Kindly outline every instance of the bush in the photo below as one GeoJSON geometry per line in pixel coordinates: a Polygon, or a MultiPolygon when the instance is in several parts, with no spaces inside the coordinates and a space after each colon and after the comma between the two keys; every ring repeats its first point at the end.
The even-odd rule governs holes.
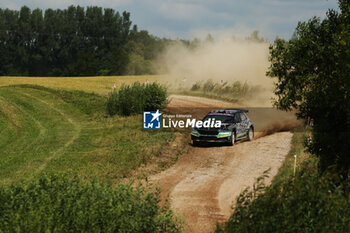
{"type": "Polygon", "coordinates": [[[216,232],[290,232],[350,232],[350,211],[349,213],[350,199],[348,192],[350,187],[349,180],[341,185],[334,183],[335,178],[328,175],[320,176],[315,168],[311,168],[317,163],[313,161],[310,166],[303,169],[297,174],[295,178],[291,177],[281,180],[266,188],[262,183],[262,179],[259,179],[251,191],[247,190],[241,193],[237,200],[233,215],[230,218],[226,225],[217,227],[216,232]]]}
{"type": "Polygon", "coordinates": [[[201,89],[201,83],[200,82],[196,82],[196,83],[192,85],[191,90],[192,91],[197,91],[201,89]]]}
{"type": "Polygon", "coordinates": [[[143,113],[141,112],[146,111],[153,111],[165,108],[167,104],[167,91],[166,87],[156,83],[146,85],[136,82],[130,86],[128,85],[123,85],[120,89],[109,94],[107,105],[107,111],[111,116],[116,114],[126,116],[143,113]]]}
{"type": "Polygon", "coordinates": [[[180,232],[180,227],[174,218],[173,214],[168,207],[158,207],[159,193],[140,187],[134,188],[130,185],[120,184],[114,188],[108,184],[102,184],[96,181],[85,181],[77,177],[72,179],[62,176],[42,176],[26,185],[22,184],[0,187],[0,231],[3,232],[180,232]]]}
{"type": "Polygon", "coordinates": [[[210,79],[206,81],[203,86],[203,91],[206,92],[210,92],[214,90],[214,88],[218,85],[211,79],[210,79]]]}

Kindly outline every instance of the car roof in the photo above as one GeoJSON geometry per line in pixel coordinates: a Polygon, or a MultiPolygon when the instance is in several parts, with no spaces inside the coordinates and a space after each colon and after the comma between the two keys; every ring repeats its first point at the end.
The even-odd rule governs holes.
{"type": "Polygon", "coordinates": [[[244,109],[234,108],[230,108],[228,109],[218,110],[214,110],[209,113],[211,115],[217,114],[222,115],[220,114],[225,115],[232,115],[232,117],[235,113],[244,112],[248,112],[248,110],[244,109]]]}
{"type": "Polygon", "coordinates": [[[206,115],[209,116],[207,115],[212,116],[227,116],[234,117],[235,113],[229,113],[219,112],[213,111],[211,112],[210,112],[206,115]]]}
{"type": "Polygon", "coordinates": [[[236,108],[228,108],[223,110],[225,111],[240,112],[250,112],[246,109],[236,108]]]}

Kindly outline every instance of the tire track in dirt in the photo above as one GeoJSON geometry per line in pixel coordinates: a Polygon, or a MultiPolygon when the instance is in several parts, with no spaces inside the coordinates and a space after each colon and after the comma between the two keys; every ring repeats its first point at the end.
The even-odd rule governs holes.
{"type": "MultiPolygon", "coordinates": [[[[171,199],[171,207],[176,213],[185,218],[185,232],[210,232],[214,230],[217,223],[226,221],[230,217],[232,203],[238,195],[244,188],[252,186],[256,178],[262,175],[264,171],[270,168],[270,178],[265,181],[270,182],[272,178],[277,172],[289,150],[292,136],[291,132],[279,132],[250,141],[238,142],[233,147],[216,145],[199,147],[191,147],[188,153],[182,156],[176,164],[170,168],[158,174],[152,176],[150,180],[154,183],[158,183],[162,189],[161,197],[163,199],[169,195],[171,199]]],[[[173,111],[178,109],[178,112],[183,113],[189,109],[203,106],[210,107],[214,109],[230,107],[239,107],[226,102],[198,97],[180,96],[172,95],[170,105],[173,111]]]]}

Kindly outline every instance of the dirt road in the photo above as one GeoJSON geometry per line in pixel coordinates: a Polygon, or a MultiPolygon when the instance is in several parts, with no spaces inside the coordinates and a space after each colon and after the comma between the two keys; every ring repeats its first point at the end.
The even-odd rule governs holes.
{"type": "MultiPolygon", "coordinates": [[[[271,168],[269,181],[277,172],[290,148],[290,142],[293,135],[289,132],[281,132],[258,138],[250,142],[246,141],[237,143],[234,147],[224,146],[220,146],[192,147],[187,154],[183,155],[174,166],[158,174],[151,177],[151,181],[155,183],[159,183],[162,188],[162,196],[170,195],[172,201],[171,206],[176,213],[185,218],[186,223],[185,232],[210,232],[214,230],[216,223],[226,221],[230,215],[231,211],[231,205],[239,193],[245,188],[253,185],[255,179],[261,175],[266,170],[271,168]]],[[[180,112],[185,112],[192,108],[192,112],[199,107],[217,108],[236,107],[230,103],[198,97],[189,97],[172,95],[171,98],[170,107],[177,109],[180,112]]],[[[270,129],[269,133],[273,132],[273,128],[277,130],[282,129],[286,119],[281,118],[276,129],[276,120],[271,120],[271,125],[265,123],[265,127],[270,129]]],[[[266,135],[261,131],[260,136],[266,135]]]]}

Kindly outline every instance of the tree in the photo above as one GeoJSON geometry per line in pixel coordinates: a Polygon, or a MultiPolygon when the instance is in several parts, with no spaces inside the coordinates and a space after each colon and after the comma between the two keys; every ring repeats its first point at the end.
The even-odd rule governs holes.
{"type": "Polygon", "coordinates": [[[350,155],[349,151],[350,139],[350,102],[349,98],[350,86],[350,45],[350,0],[339,0],[340,13],[330,9],[327,13],[327,18],[322,21],[315,17],[306,22],[299,23],[292,38],[288,41],[281,39],[276,39],[274,44],[270,46],[270,59],[271,65],[267,74],[272,77],[277,77],[275,106],[281,109],[289,110],[295,107],[298,111],[298,116],[304,118],[310,118],[314,119],[313,140],[310,150],[320,157],[320,170],[324,171],[331,165],[346,176],[350,167],[350,155]]]}
{"type": "Polygon", "coordinates": [[[265,40],[259,36],[259,32],[260,31],[256,30],[252,32],[250,36],[246,38],[246,40],[256,42],[265,42],[265,40]]]}
{"type": "Polygon", "coordinates": [[[208,34],[205,39],[205,43],[213,43],[214,41],[214,39],[211,34],[208,34]]]}
{"type": "Polygon", "coordinates": [[[80,76],[78,75],[89,76],[93,76],[97,73],[99,65],[99,62],[95,53],[91,52],[84,52],[83,54],[82,52],[76,62],[73,63],[70,68],[71,71],[74,76],[80,76]]]}

